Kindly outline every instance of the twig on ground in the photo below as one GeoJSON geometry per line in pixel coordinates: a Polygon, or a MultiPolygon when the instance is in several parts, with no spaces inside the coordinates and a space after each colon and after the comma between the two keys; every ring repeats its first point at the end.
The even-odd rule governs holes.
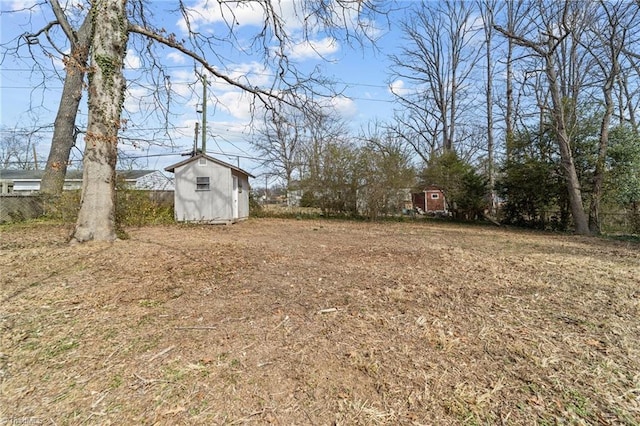
{"type": "Polygon", "coordinates": [[[150,358],[147,362],[151,362],[160,357],[164,355],[169,352],[175,348],[175,346],[171,346],[167,348],[166,348],[150,358]]]}
{"type": "Polygon", "coordinates": [[[123,345],[124,344],[121,344],[112,352],[107,356],[102,365],[105,366],[112,357],[118,352],[119,352],[123,345]]]}
{"type": "Polygon", "coordinates": [[[271,330],[274,331],[280,327],[284,324],[289,320],[289,315],[285,316],[283,320],[277,325],[271,330]]]}
{"type": "Polygon", "coordinates": [[[177,326],[179,327],[174,327],[174,329],[179,330],[210,330],[218,328],[215,326],[177,326]]]}

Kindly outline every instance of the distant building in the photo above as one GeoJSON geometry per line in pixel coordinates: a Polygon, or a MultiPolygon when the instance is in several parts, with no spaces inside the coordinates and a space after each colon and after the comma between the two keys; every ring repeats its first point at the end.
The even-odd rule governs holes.
{"type": "Polygon", "coordinates": [[[413,207],[421,213],[434,214],[445,214],[448,212],[447,205],[444,193],[439,187],[433,185],[428,187],[422,192],[412,194],[413,207]]]}
{"type": "Polygon", "coordinates": [[[174,203],[175,219],[180,222],[196,222],[230,224],[248,218],[249,214],[249,177],[255,177],[239,168],[201,153],[181,162],[165,168],[166,171],[175,173],[175,184],[174,203]]]}
{"type": "MultiPolygon", "coordinates": [[[[0,172],[0,193],[3,194],[13,193],[18,194],[27,194],[34,193],[39,191],[42,178],[44,174],[44,170],[14,170],[2,169],[0,172]]],[[[158,191],[173,191],[174,188],[172,180],[161,172],[156,170],[122,170],[116,172],[117,178],[122,179],[130,188],[143,190],[158,191]]],[[[76,170],[70,170],[66,173],[63,190],[80,190],[82,187],[82,171],[76,170]]]]}

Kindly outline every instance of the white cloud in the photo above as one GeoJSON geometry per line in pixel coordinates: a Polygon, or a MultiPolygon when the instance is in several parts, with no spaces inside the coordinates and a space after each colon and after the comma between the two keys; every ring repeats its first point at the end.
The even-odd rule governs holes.
{"type": "Polygon", "coordinates": [[[186,63],[186,59],[184,55],[180,53],[173,51],[169,53],[168,52],[167,57],[168,59],[175,64],[182,64],[186,63]]]}
{"type": "Polygon", "coordinates": [[[224,111],[233,117],[240,120],[251,120],[251,103],[249,97],[252,95],[239,91],[230,91],[216,96],[218,105],[223,108],[224,111]]]}
{"type": "MultiPolygon", "coordinates": [[[[171,87],[174,92],[187,99],[192,99],[195,90],[199,90],[198,93],[201,93],[201,89],[197,89],[195,85],[197,78],[193,71],[179,70],[173,70],[171,74],[171,87]]],[[[187,101],[187,105],[195,107],[196,101],[194,98],[193,101],[187,101]]]]}
{"type": "Polygon", "coordinates": [[[332,98],[332,102],[333,106],[338,113],[343,117],[347,118],[356,116],[357,110],[357,106],[353,100],[344,96],[339,96],[332,98]]]}
{"type": "Polygon", "coordinates": [[[263,64],[255,61],[247,62],[248,63],[235,64],[233,69],[227,71],[226,74],[231,78],[253,86],[264,86],[269,84],[271,80],[271,74],[263,64]]]}
{"type": "Polygon", "coordinates": [[[129,87],[126,90],[124,107],[128,113],[132,114],[140,111],[142,104],[144,96],[148,95],[148,90],[144,88],[133,88],[129,87]]]}
{"type": "MultiPolygon", "coordinates": [[[[245,120],[251,118],[250,105],[250,94],[246,94],[240,89],[231,85],[225,81],[207,73],[208,89],[208,114],[227,114],[237,119],[245,120]]],[[[196,108],[202,101],[202,84],[197,74],[190,70],[174,70],[171,75],[171,86],[176,93],[184,98],[183,104],[187,111],[191,111],[195,114],[196,108]]],[[[240,64],[235,64],[233,69],[219,71],[230,78],[250,87],[268,87],[272,77],[261,63],[253,62],[240,64]]]]}
{"type": "Polygon", "coordinates": [[[324,100],[320,102],[321,106],[326,109],[329,110],[328,113],[334,112],[343,118],[351,118],[356,116],[357,112],[357,107],[354,101],[347,97],[341,95],[330,98],[324,100]]]}
{"type": "MultiPolygon", "coordinates": [[[[233,64],[233,68],[224,69],[216,67],[216,69],[220,74],[224,75],[233,80],[250,87],[265,87],[269,86],[273,78],[272,73],[261,63],[254,61],[250,62],[233,64]]],[[[209,86],[212,92],[217,93],[221,93],[229,91],[239,90],[224,80],[207,73],[209,86]]],[[[201,86],[197,90],[201,91],[201,86]]],[[[197,78],[194,74],[193,79],[197,78]]]]}
{"type": "Polygon", "coordinates": [[[141,60],[140,58],[133,49],[128,49],[126,55],[124,59],[124,65],[126,69],[139,69],[141,66],[141,60]]]}
{"type": "MultiPolygon", "coordinates": [[[[197,0],[186,9],[192,31],[206,32],[202,27],[220,24],[230,27],[256,26],[260,31],[266,22],[265,8],[261,2],[247,2],[243,1],[223,2],[213,2],[209,0],[197,0]]],[[[317,15],[313,10],[317,6],[314,1],[302,0],[280,0],[267,2],[282,21],[286,31],[290,33],[299,30],[305,25],[311,34],[316,30],[322,29],[323,23],[316,19],[317,15]]],[[[383,32],[376,22],[361,15],[361,9],[350,4],[342,5],[339,1],[332,0],[325,3],[326,8],[323,19],[330,15],[328,19],[350,31],[358,30],[373,39],[378,38],[383,32]]],[[[188,32],[188,27],[183,17],[176,24],[183,33],[188,32]]]]}
{"type": "MultiPolygon", "coordinates": [[[[189,6],[187,11],[191,28],[194,31],[200,30],[200,26],[222,23],[229,26],[260,26],[264,24],[265,18],[265,14],[264,7],[254,2],[241,2],[223,3],[213,2],[206,0],[199,0],[193,6],[189,6]]],[[[275,3],[272,6],[280,8],[281,15],[287,23],[294,20],[286,18],[292,18],[293,6],[293,1],[283,1],[279,4],[275,3]]],[[[188,27],[183,16],[176,25],[185,33],[188,31],[188,27]]]]}
{"type": "Polygon", "coordinates": [[[405,88],[405,84],[403,80],[398,79],[390,83],[388,89],[391,94],[403,96],[408,94],[412,92],[412,90],[411,89],[405,88]]]}
{"type": "Polygon", "coordinates": [[[314,40],[304,41],[293,46],[289,54],[290,58],[298,59],[315,58],[317,59],[326,57],[338,51],[340,47],[338,41],[331,37],[327,37],[319,40],[314,40]]]}

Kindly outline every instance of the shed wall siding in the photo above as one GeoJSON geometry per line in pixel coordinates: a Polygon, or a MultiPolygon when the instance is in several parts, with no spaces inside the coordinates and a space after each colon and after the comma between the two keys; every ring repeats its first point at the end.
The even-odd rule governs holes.
{"type": "Polygon", "coordinates": [[[445,204],[444,195],[441,191],[437,190],[428,190],[425,195],[426,205],[426,212],[438,212],[445,211],[445,204]],[[433,198],[433,195],[435,195],[439,198],[433,198]]]}
{"type": "Polygon", "coordinates": [[[225,222],[233,220],[232,215],[232,201],[231,197],[232,185],[231,170],[209,161],[204,165],[200,165],[198,160],[175,169],[175,187],[176,193],[175,214],[177,221],[192,221],[225,222]],[[196,177],[209,177],[210,186],[209,190],[196,190],[196,177]]]}

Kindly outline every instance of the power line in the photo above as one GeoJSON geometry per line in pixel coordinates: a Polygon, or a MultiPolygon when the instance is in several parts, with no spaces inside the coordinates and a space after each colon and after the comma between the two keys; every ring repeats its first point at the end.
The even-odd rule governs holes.
{"type": "MultiPolygon", "coordinates": [[[[357,82],[343,81],[337,81],[334,83],[355,87],[370,87],[375,88],[386,89],[390,86],[387,84],[374,84],[357,82]]],[[[249,72],[246,76],[272,77],[276,78],[275,74],[255,72],[249,72]]],[[[30,89],[34,87],[30,86],[0,86],[0,88],[21,89],[30,89]]],[[[3,69],[3,71],[25,72],[32,71],[29,69],[22,69],[16,68],[14,69],[3,69]]],[[[131,80],[130,82],[135,84],[140,87],[149,89],[153,86],[145,85],[137,81],[131,80]]],[[[195,84],[195,81],[191,82],[192,81],[186,82],[187,81],[181,83],[190,84],[195,84]]],[[[174,68],[182,68],[184,67],[179,67],[164,67],[169,69],[174,68]]],[[[229,70],[230,75],[235,71],[229,70]]],[[[58,87],[52,87],[57,89],[58,87]]],[[[61,86],[58,88],[63,88],[61,86]]]]}

